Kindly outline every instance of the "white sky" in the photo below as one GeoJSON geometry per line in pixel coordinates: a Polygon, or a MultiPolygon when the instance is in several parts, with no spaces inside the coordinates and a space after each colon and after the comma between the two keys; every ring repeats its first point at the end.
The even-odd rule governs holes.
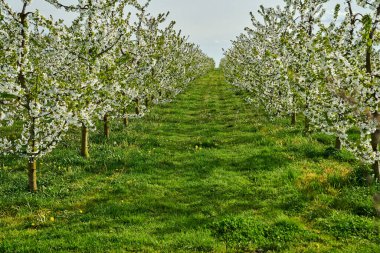
{"type": "MultiPolygon", "coordinates": [[[[283,0],[152,0],[149,11],[154,14],[170,11],[169,19],[177,22],[177,29],[181,29],[184,35],[189,35],[192,42],[200,45],[202,50],[218,62],[223,55],[222,48],[228,49],[231,45],[230,41],[235,39],[235,37],[241,33],[246,26],[250,26],[250,19],[249,12],[257,13],[260,5],[267,7],[273,7],[277,5],[282,5],[283,0]]],[[[51,14],[55,17],[69,20],[73,18],[73,14],[57,11],[42,0],[33,0],[32,8],[38,8],[44,14],[51,14]]],[[[332,13],[337,3],[344,4],[345,0],[331,0],[326,8],[328,12],[332,13]]],[[[9,3],[18,11],[21,7],[21,0],[5,0],[9,3]]],[[[62,3],[71,3],[76,2],[73,0],[61,0],[62,3]]]]}

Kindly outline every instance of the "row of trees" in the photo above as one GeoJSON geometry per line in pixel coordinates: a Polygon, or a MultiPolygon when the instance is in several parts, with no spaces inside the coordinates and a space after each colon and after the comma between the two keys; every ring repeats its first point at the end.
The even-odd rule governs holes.
{"type": "Polygon", "coordinates": [[[185,89],[189,82],[214,66],[213,60],[209,58],[195,45],[190,42],[174,29],[174,22],[167,22],[168,13],[153,16],[146,11],[149,3],[141,4],[133,0],[79,0],[75,5],[65,5],[57,0],[44,0],[49,4],[68,12],[75,12],[77,17],[69,26],[62,21],[44,17],[38,10],[28,11],[31,0],[22,0],[21,10],[17,12],[4,0],[0,0],[0,153],[17,155],[28,158],[29,188],[32,192],[37,191],[36,161],[57,146],[71,126],[79,126],[82,130],[81,156],[89,158],[89,131],[93,130],[96,120],[103,120],[105,138],[110,136],[109,119],[118,117],[126,126],[130,117],[142,117],[152,105],[166,102],[185,89]],[[136,21],[132,22],[128,10],[136,12],[136,21]]]}
{"type": "Polygon", "coordinates": [[[284,7],[268,8],[260,7],[260,21],[251,13],[253,28],[248,28],[234,41],[232,48],[225,52],[225,57],[221,64],[229,81],[238,87],[251,93],[251,98],[255,103],[264,107],[271,117],[283,116],[290,117],[292,124],[296,124],[297,114],[303,114],[305,119],[305,133],[319,131],[336,136],[336,149],[347,148],[364,162],[372,164],[374,176],[380,181],[380,153],[378,148],[380,140],[380,114],[379,110],[380,96],[379,42],[380,2],[373,0],[342,1],[342,5],[337,5],[331,22],[321,22],[325,14],[324,6],[328,0],[285,0],[284,7]],[[354,10],[360,9],[361,13],[354,10]]]}

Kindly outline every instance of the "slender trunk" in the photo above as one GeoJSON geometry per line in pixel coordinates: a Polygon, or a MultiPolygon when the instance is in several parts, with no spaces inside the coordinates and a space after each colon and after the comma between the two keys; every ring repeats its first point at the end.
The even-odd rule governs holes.
{"type": "MultiPolygon", "coordinates": [[[[21,32],[21,36],[20,55],[19,60],[17,64],[19,68],[18,81],[21,87],[30,92],[26,95],[27,100],[26,107],[30,112],[30,104],[33,100],[33,96],[31,93],[26,81],[24,70],[24,65],[27,59],[28,45],[27,46],[28,36],[27,32],[28,28],[28,22],[27,18],[28,14],[26,11],[26,9],[29,3],[24,0],[24,3],[22,11],[19,15],[20,19],[20,23],[22,27],[21,32]]],[[[37,184],[36,161],[35,154],[29,155],[28,168],[28,183],[30,192],[37,192],[37,184]]],[[[37,151],[36,144],[36,136],[35,132],[36,128],[36,118],[30,118],[31,122],[31,126],[29,130],[30,135],[28,140],[28,144],[31,149],[32,153],[35,153],[37,151]]]]}
{"type": "Polygon", "coordinates": [[[379,182],[380,180],[380,169],[379,162],[378,160],[374,162],[372,166],[373,171],[375,175],[375,177],[379,182]]]}
{"type": "Polygon", "coordinates": [[[296,125],[297,118],[297,114],[294,112],[293,114],[292,112],[291,119],[291,125],[294,126],[296,125]]]}
{"type": "Polygon", "coordinates": [[[135,112],[138,116],[140,113],[140,106],[139,99],[137,99],[135,100],[136,104],[135,108],[135,112]]]}
{"type": "Polygon", "coordinates": [[[126,109],[123,110],[124,115],[123,122],[124,127],[127,127],[129,125],[129,121],[128,114],[126,109]]]}
{"type": "MultiPolygon", "coordinates": [[[[376,26],[373,26],[369,34],[367,42],[371,42],[371,43],[367,43],[366,57],[366,73],[370,75],[372,75],[372,56],[373,46],[372,42],[376,31],[376,26]]],[[[373,118],[377,121],[377,126],[376,131],[372,134],[371,135],[371,145],[374,152],[378,152],[378,148],[380,140],[379,118],[379,114],[377,111],[372,114],[373,118]]],[[[375,175],[375,179],[380,180],[380,175],[379,160],[375,160],[373,164],[372,163],[372,168],[375,175]]],[[[380,9],[378,9],[378,14],[379,16],[379,11],[380,9]]]]}
{"type": "Polygon", "coordinates": [[[310,121],[308,117],[305,117],[304,128],[304,134],[306,134],[306,135],[310,133],[310,121]]]}
{"type": "MultiPolygon", "coordinates": [[[[304,130],[304,134],[306,135],[310,134],[310,119],[309,117],[305,115],[304,130]]],[[[305,106],[304,111],[307,112],[308,112],[311,103],[310,102],[310,94],[306,94],[305,106]]],[[[310,90],[311,88],[309,85],[308,89],[310,90]]]]}
{"type": "MultiPolygon", "coordinates": [[[[29,156],[28,167],[28,174],[29,188],[30,192],[36,192],[37,190],[37,175],[36,170],[37,168],[36,163],[36,159],[34,155],[34,154],[31,156],[29,156]]],[[[35,135],[36,119],[32,117],[31,122],[31,126],[29,132],[30,130],[29,144],[33,153],[37,152],[36,143],[36,133],[35,135]]]]}
{"type": "Polygon", "coordinates": [[[36,174],[37,170],[36,160],[34,157],[30,157],[28,163],[28,174],[29,188],[30,192],[37,192],[37,172],[36,174]]]}
{"type": "Polygon", "coordinates": [[[88,148],[89,144],[88,142],[89,138],[89,132],[87,127],[82,122],[82,141],[81,152],[81,156],[85,158],[89,158],[89,152],[88,148]]]}
{"type": "Polygon", "coordinates": [[[153,95],[151,95],[150,100],[150,104],[153,104],[153,102],[155,98],[155,96],[153,95]]]}
{"type": "Polygon", "coordinates": [[[36,160],[35,156],[37,151],[36,142],[36,132],[35,134],[36,126],[36,118],[31,117],[31,125],[29,131],[30,136],[29,137],[28,144],[32,151],[32,154],[29,154],[28,169],[28,174],[29,188],[30,192],[35,192],[37,191],[37,187],[36,160]]]}
{"type": "MultiPolygon", "coordinates": [[[[376,129],[376,131],[372,134],[371,135],[371,143],[373,151],[376,152],[378,151],[378,147],[380,142],[380,129],[376,129]]],[[[374,171],[375,177],[376,179],[380,180],[380,173],[379,160],[376,160],[372,165],[373,173],[374,171]]]]}
{"type": "Polygon", "coordinates": [[[127,127],[129,125],[129,121],[128,116],[125,116],[123,119],[123,123],[124,127],[127,127]]]}
{"type": "Polygon", "coordinates": [[[342,148],[342,143],[340,138],[338,137],[336,137],[335,144],[335,149],[337,150],[341,150],[342,148]]]}
{"type": "MultiPolygon", "coordinates": [[[[93,67],[91,61],[96,59],[95,50],[94,46],[92,46],[94,43],[94,38],[93,21],[93,17],[91,14],[88,16],[87,25],[87,30],[86,32],[88,33],[86,37],[87,41],[91,46],[88,49],[86,53],[89,55],[89,59],[87,61],[88,74],[93,74],[93,67]]],[[[88,160],[89,157],[89,131],[87,127],[84,123],[82,123],[81,136],[81,156],[88,160]]],[[[92,0],[88,0],[87,2],[87,6],[89,10],[92,10],[93,6],[93,2],[92,0]]],[[[90,105],[87,101],[86,106],[90,105]]]]}
{"type": "Polygon", "coordinates": [[[149,107],[150,102],[149,104],[149,98],[147,95],[145,99],[145,104],[146,108],[150,108],[149,107]]]}
{"type": "Polygon", "coordinates": [[[372,73],[371,57],[371,48],[367,48],[366,55],[366,72],[370,74],[372,73]]]}
{"type": "Polygon", "coordinates": [[[111,138],[110,137],[110,129],[109,122],[109,118],[108,114],[105,114],[104,117],[104,134],[107,139],[111,138]]]}

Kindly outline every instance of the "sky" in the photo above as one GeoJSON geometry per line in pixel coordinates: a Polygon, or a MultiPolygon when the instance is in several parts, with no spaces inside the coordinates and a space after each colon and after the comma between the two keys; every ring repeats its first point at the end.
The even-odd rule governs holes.
{"type": "MultiPolygon", "coordinates": [[[[181,29],[184,35],[188,35],[191,42],[198,44],[205,53],[214,59],[218,63],[223,56],[223,52],[222,48],[226,49],[231,46],[231,40],[234,40],[243,31],[245,27],[250,26],[250,17],[249,12],[257,13],[260,5],[267,7],[272,7],[283,4],[283,0],[152,0],[149,9],[150,13],[155,14],[170,11],[169,20],[176,20],[176,26],[177,30],[181,29]]],[[[33,0],[31,8],[38,8],[43,14],[48,15],[52,14],[54,17],[69,20],[74,19],[74,14],[66,13],[62,11],[58,11],[42,0],[33,0]]],[[[331,0],[326,7],[328,13],[332,13],[337,3],[344,3],[344,0],[331,0]]],[[[21,0],[5,0],[9,3],[18,11],[21,7],[21,0]]],[[[73,0],[61,0],[62,3],[71,3],[76,2],[73,0]]]]}

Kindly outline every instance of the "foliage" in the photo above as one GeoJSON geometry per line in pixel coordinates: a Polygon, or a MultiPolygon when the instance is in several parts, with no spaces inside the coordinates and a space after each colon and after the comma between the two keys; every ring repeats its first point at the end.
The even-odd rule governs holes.
{"type": "Polygon", "coordinates": [[[28,157],[30,191],[37,191],[36,172],[36,159],[52,151],[61,141],[66,132],[73,126],[82,126],[82,155],[88,158],[88,128],[94,128],[96,119],[104,119],[106,136],[109,137],[109,116],[127,119],[133,116],[142,117],[151,105],[167,101],[183,91],[190,82],[214,67],[214,62],[209,58],[195,45],[175,31],[173,21],[167,27],[161,28],[167,17],[167,13],[153,17],[145,11],[150,1],[143,6],[135,1],[92,0],[78,1],[78,4],[67,6],[55,0],[45,0],[50,4],[68,11],[77,12],[77,17],[70,26],[63,25],[63,21],[55,22],[42,16],[38,10],[28,11],[31,1],[22,0],[22,12],[13,11],[5,0],[0,0],[0,36],[1,44],[0,65],[0,152],[28,157]],[[124,15],[128,8],[135,8],[139,10],[137,23],[129,24],[129,15],[124,15]],[[18,132],[8,136],[4,126],[15,126],[20,125],[18,132]],[[136,100],[136,112],[131,114],[130,109],[131,102],[136,100]],[[145,104],[140,102],[145,98],[145,104]]]}
{"type": "Polygon", "coordinates": [[[246,28],[246,32],[237,37],[232,46],[226,53],[222,65],[228,80],[234,85],[249,92],[253,101],[264,108],[271,117],[282,116],[291,116],[294,126],[297,113],[302,113],[305,120],[305,133],[312,131],[322,132],[336,137],[336,148],[340,149],[342,145],[363,162],[372,164],[375,177],[380,181],[379,155],[378,150],[380,135],[378,111],[379,101],[378,59],[379,53],[377,36],[380,4],[376,1],[356,1],[358,5],[366,9],[364,13],[356,12],[351,0],[345,1],[344,16],[339,15],[341,6],[336,6],[333,20],[329,25],[321,21],[325,13],[324,6],[325,0],[311,1],[293,1],[287,0],[283,8],[260,8],[261,22],[252,14],[252,28],[246,28]],[[352,130],[359,130],[358,138],[350,138],[352,130]]]}

